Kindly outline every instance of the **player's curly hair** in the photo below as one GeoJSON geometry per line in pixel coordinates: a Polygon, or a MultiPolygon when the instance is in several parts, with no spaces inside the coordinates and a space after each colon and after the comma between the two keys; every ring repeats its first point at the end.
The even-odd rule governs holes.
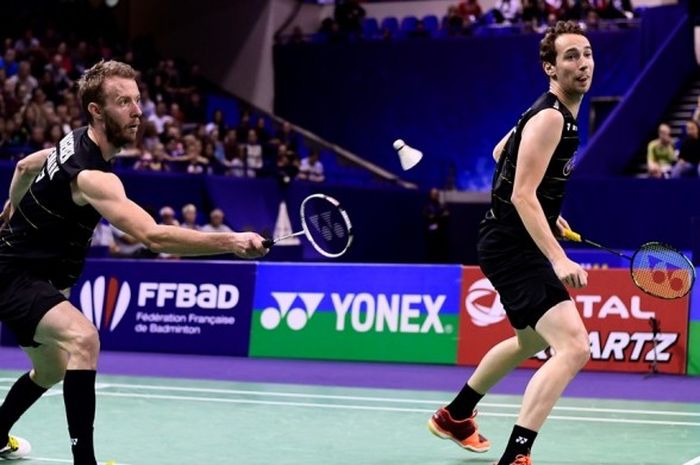
{"type": "Polygon", "coordinates": [[[553,26],[548,27],[543,38],[540,43],[540,59],[542,63],[550,63],[554,65],[556,61],[556,55],[555,40],[560,36],[566,34],[576,34],[585,36],[585,33],[581,26],[577,23],[572,21],[559,21],[553,26]]]}
{"type": "Polygon", "coordinates": [[[89,103],[95,102],[101,105],[105,104],[104,82],[107,78],[114,77],[120,77],[130,79],[135,79],[138,73],[129,65],[125,63],[113,60],[106,61],[101,60],[86,71],[78,82],[78,95],[82,109],[91,124],[93,119],[88,109],[89,103]]]}

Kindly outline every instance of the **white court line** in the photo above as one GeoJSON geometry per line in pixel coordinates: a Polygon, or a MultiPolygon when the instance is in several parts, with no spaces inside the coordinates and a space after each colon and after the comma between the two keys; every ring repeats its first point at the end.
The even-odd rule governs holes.
{"type": "MultiPolygon", "coordinates": [[[[24,459],[27,460],[31,460],[43,462],[58,463],[64,463],[73,464],[73,460],[71,458],[70,460],[66,459],[47,458],[39,457],[29,456],[24,459]]],[[[113,462],[117,465],[130,465],[120,462],[113,462]]],[[[108,462],[98,462],[99,465],[106,465],[108,462]]]]}
{"type": "Polygon", "coordinates": [[[700,464],[700,456],[698,456],[683,464],[684,465],[695,465],[700,464]]]}
{"type": "MultiPolygon", "coordinates": [[[[337,404],[327,404],[296,402],[266,401],[257,400],[203,397],[123,393],[113,393],[98,391],[97,396],[171,400],[178,400],[208,402],[240,404],[275,405],[298,407],[359,410],[420,413],[433,413],[433,409],[404,408],[337,404]]],[[[663,421],[659,420],[638,420],[611,418],[590,417],[558,416],[548,416],[549,419],[591,422],[664,425],[669,426],[700,426],[700,422],[663,421]]],[[[518,414],[481,412],[481,416],[507,417],[517,417],[518,414]]]]}
{"type": "MultiPolygon", "coordinates": [[[[111,387],[166,391],[220,394],[233,394],[280,397],[339,400],[396,403],[403,403],[443,405],[450,401],[438,400],[413,399],[355,396],[312,394],[267,391],[236,390],[222,389],[177,387],[153,385],[107,383],[102,388],[111,387]]],[[[580,407],[555,406],[554,410],[578,412],[611,413],[653,415],[681,416],[700,417],[700,412],[689,412],[645,410],[580,407]]],[[[481,402],[478,406],[498,408],[521,408],[520,404],[497,403],[481,402]]]]}
{"type": "MultiPolygon", "coordinates": [[[[442,400],[409,399],[359,396],[331,395],[265,391],[238,390],[207,388],[183,387],[118,383],[96,383],[96,389],[117,388],[126,388],[148,390],[218,394],[233,394],[278,397],[356,401],[396,403],[409,403],[418,404],[441,405],[448,403],[448,401],[442,400]]],[[[700,417],[700,412],[687,412],[656,410],[622,409],[585,407],[555,406],[553,410],[557,411],[603,413],[674,416],[700,417]]],[[[510,408],[519,409],[521,404],[496,403],[482,402],[479,406],[493,408],[510,408]]],[[[61,395],[61,391],[52,390],[45,395],[52,396],[61,395]]],[[[9,390],[9,387],[0,386],[0,390],[9,390]]]]}

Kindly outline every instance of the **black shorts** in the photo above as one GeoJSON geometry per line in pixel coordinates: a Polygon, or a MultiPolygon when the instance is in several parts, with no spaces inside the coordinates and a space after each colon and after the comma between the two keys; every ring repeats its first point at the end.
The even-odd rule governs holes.
{"type": "Polygon", "coordinates": [[[556,275],[548,259],[531,243],[519,242],[516,238],[493,229],[481,229],[478,250],[479,266],[498,292],[507,316],[512,326],[520,330],[529,326],[534,329],[537,322],[548,310],[560,303],[571,299],[569,293],[556,275]]]}
{"type": "Polygon", "coordinates": [[[20,346],[29,347],[36,347],[40,345],[34,341],[35,332],[39,322],[48,311],[59,303],[67,300],[65,296],[46,280],[40,278],[21,268],[5,264],[0,264],[0,321],[14,333],[20,346]]]}

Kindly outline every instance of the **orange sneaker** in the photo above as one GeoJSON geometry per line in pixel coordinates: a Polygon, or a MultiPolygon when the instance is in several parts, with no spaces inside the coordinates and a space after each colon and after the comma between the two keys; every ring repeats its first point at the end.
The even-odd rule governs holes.
{"type": "MultiPolygon", "coordinates": [[[[428,429],[435,435],[443,439],[449,439],[453,441],[463,448],[475,452],[480,453],[487,452],[490,448],[490,442],[478,432],[478,425],[474,419],[477,414],[476,409],[471,417],[465,420],[458,421],[453,419],[448,411],[444,408],[439,408],[428,421],[428,429]]],[[[522,465],[518,463],[515,465],[522,465]]]]}
{"type": "Polygon", "coordinates": [[[517,455],[515,458],[514,462],[511,463],[511,465],[532,465],[532,461],[530,457],[529,456],[521,455],[517,455]]]}

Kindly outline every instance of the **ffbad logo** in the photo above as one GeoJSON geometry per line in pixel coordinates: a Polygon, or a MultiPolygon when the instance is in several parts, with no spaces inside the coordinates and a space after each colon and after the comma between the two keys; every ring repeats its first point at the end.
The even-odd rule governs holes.
{"type": "Polygon", "coordinates": [[[100,276],[93,281],[86,281],[83,285],[80,291],[80,297],[81,309],[83,313],[98,329],[107,328],[113,332],[125,314],[131,299],[131,288],[128,282],[120,282],[116,277],[110,277],[107,284],[104,276],[100,276]]]}
{"type": "MultiPolygon", "coordinates": [[[[394,294],[388,295],[384,294],[354,293],[343,294],[331,293],[330,299],[336,318],[335,330],[344,331],[348,328],[360,333],[374,330],[378,332],[425,333],[432,332],[439,333],[452,332],[452,328],[443,326],[439,314],[446,300],[445,295],[394,294]],[[423,313],[426,317],[420,321],[423,313]]],[[[325,293],[311,293],[271,292],[272,297],[277,303],[277,307],[267,307],[261,312],[260,321],[262,327],[270,331],[278,327],[284,319],[289,328],[295,331],[301,330],[314,315],[325,296],[325,293]],[[292,306],[297,302],[297,296],[303,306],[292,306]]]]}
{"type": "Polygon", "coordinates": [[[491,283],[487,278],[483,278],[476,281],[469,287],[465,301],[466,309],[474,325],[481,327],[492,325],[500,322],[505,319],[506,315],[499,295],[491,283]]]}
{"type": "MultiPolygon", "coordinates": [[[[138,285],[138,292],[136,298],[136,306],[141,308],[154,306],[158,309],[169,306],[179,309],[188,309],[196,307],[207,310],[229,310],[234,308],[240,300],[240,292],[236,285],[204,283],[198,285],[190,283],[142,282],[138,285]]],[[[107,329],[112,332],[121,321],[130,305],[132,294],[131,287],[127,281],[121,282],[116,277],[110,277],[107,283],[105,276],[100,276],[92,281],[86,281],[82,286],[80,292],[80,302],[82,311],[88,319],[99,329],[107,329]]]]}

